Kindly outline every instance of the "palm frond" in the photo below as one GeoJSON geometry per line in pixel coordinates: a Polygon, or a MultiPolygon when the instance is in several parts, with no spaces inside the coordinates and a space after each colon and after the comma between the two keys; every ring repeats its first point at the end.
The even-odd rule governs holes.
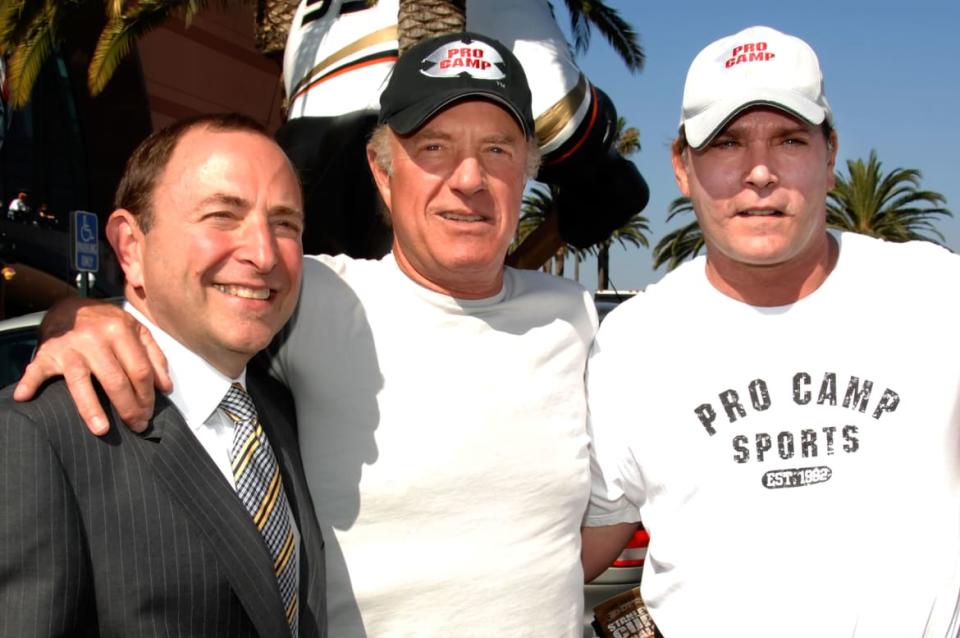
{"type": "Polygon", "coordinates": [[[952,217],[952,212],[945,207],[946,199],[941,193],[920,188],[922,176],[920,170],[897,168],[885,174],[875,151],[871,151],[868,159],[847,160],[847,176],[837,173],[834,188],[828,195],[827,208],[827,222],[830,227],[869,235],[891,241],[922,240],[942,244],[944,237],[934,224],[939,217],[952,217]]]}
{"type": "Polygon", "coordinates": [[[523,199],[517,230],[517,246],[531,233],[544,222],[554,207],[553,195],[549,187],[539,184],[532,187],[523,199]]]}
{"type": "MultiPolygon", "coordinates": [[[[663,237],[656,245],[653,250],[654,270],[665,264],[668,272],[674,269],[684,261],[697,256],[705,247],[704,236],[695,215],[693,220],[680,228],[672,231],[663,237]]],[[[672,201],[668,209],[667,222],[671,221],[674,217],[695,213],[690,199],[685,197],[679,197],[672,201]]]]}
{"type": "Polygon", "coordinates": [[[686,225],[667,234],[658,242],[653,251],[654,263],[654,270],[665,264],[668,271],[674,270],[682,263],[699,255],[705,246],[703,235],[698,223],[695,219],[686,225]]]}
{"type": "Polygon", "coordinates": [[[50,4],[52,0],[5,0],[0,7],[0,51],[14,48],[19,43],[24,41],[36,21],[43,11],[45,4],[50,4]]]}
{"type": "Polygon", "coordinates": [[[104,0],[104,8],[106,16],[110,20],[120,17],[122,14],[124,6],[124,0],[104,0]]]}
{"type": "Polygon", "coordinates": [[[15,108],[22,108],[28,101],[37,78],[44,63],[56,46],[56,32],[57,4],[50,2],[32,23],[31,29],[15,48],[9,63],[8,75],[10,103],[15,108]]]}
{"type": "Polygon", "coordinates": [[[636,246],[649,247],[649,241],[646,234],[649,233],[649,220],[641,214],[637,213],[630,218],[625,225],[613,231],[610,238],[618,242],[621,246],[625,247],[629,244],[636,246]]]}
{"type": "Polygon", "coordinates": [[[101,93],[124,58],[143,35],[164,22],[174,10],[181,9],[189,12],[198,10],[189,6],[199,4],[196,0],[169,1],[159,0],[142,0],[126,13],[109,21],[101,33],[96,45],[88,70],[88,86],[92,96],[101,93]]]}
{"type": "Polygon", "coordinates": [[[645,55],[636,32],[631,25],[624,20],[616,10],[608,6],[602,0],[565,0],[570,14],[570,26],[576,51],[582,53],[590,47],[591,27],[595,26],[622,60],[630,71],[637,72],[642,70],[645,60],[645,55]]]}

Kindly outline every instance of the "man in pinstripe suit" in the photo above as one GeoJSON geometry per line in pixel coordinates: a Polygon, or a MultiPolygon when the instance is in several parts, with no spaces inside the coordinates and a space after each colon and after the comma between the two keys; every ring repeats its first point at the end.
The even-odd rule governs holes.
{"type": "Polygon", "coordinates": [[[224,115],[185,120],[151,136],[134,152],[118,189],[117,206],[105,229],[126,276],[126,308],[153,330],[176,390],[159,395],[150,425],[142,435],[117,426],[101,439],[86,434],[63,379],[47,384],[32,403],[14,404],[6,390],[0,398],[0,636],[92,635],[325,636],[323,544],[303,474],[289,394],[273,381],[246,374],[246,364],[288,320],[297,302],[301,273],[303,214],[299,183],[288,160],[258,124],[242,116],[224,115]],[[237,494],[257,462],[261,459],[273,478],[271,496],[250,505],[237,494]],[[255,400],[247,415],[249,438],[234,440],[233,412],[222,401],[230,392],[247,399],[246,390],[255,400]],[[258,502],[264,513],[262,528],[283,530],[273,537],[256,526],[249,512],[258,502]]]}

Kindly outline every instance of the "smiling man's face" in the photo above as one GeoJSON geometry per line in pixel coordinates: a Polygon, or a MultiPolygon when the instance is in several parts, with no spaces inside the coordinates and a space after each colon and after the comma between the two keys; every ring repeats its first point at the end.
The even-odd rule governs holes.
{"type": "Polygon", "coordinates": [[[528,146],[520,126],[504,109],[486,101],[470,100],[448,107],[410,136],[390,135],[392,169],[389,173],[372,158],[370,164],[379,189],[390,212],[394,233],[393,252],[400,268],[411,278],[424,286],[456,297],[479,298],[495,295],[501,287],[505,255],[516,228],[526,176],[528,146]]]}
{"type": "Polygon", "coordinates": [[[827,246],[825,201],[827,194],[833,186],[836,151],[835,139],[829,145],[821,129],[773,108],[757,107],[744,112],[700,150],[689,149],[673,156],[675,176],[681,192],[692,200],[713,267],[723,270],[790,265],[821,259],[827,246]]]}
{"type": "Polygon", "coordinates": [[[186,132],[178,142],[152,193],[152,224],[144,234],[130,211],[116,210],[108,223],[108,233],[125,269],[127,298],[154,323],[228,376],[237,376],[251,356],[266,346],[292,314],[298,297],[302,263],[303,210],[299,185],[295,173],[280,148],[266,136],[247,131],[212,130],[201,126],[186,132]]]}

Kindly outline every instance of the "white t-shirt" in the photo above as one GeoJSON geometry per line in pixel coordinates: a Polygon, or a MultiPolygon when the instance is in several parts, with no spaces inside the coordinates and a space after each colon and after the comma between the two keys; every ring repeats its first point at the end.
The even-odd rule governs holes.
{"type": "Polygon", "coordinates": [[[713,635],[749,637],[945,637],[956,610],[960,585],[960,399],[960,258],[929,243],[890,244],[855,234],[837,234],[841,249],[837,266],[820,289],[788,307],[754,308],[720,294],[705,278],[703,257],[683,266],[610,314],[598,334],[589,364],[588,389],[594,482],[586,524],[594,526],[641,519],[652,535],[641,590],[661,631],[671,638],[696,638],[713,635]]]}
{"type": "Polygon", "coordinates": [[[275,365],[295,396],[305,470],[326,542],[329,633],[337,638],[395,636],[580,636],[582,617],[582,572],[579,560],[579,528],[590,490],[583,371],[597,319],[588,293],[574,283],[535,272],[507,269],[502,293],[490,299],[466,301],[431,292],[405,277],[390,254],[378,262],[341,257],[306,258],[302,297],[294,320],[284,334],[275,365]]]}

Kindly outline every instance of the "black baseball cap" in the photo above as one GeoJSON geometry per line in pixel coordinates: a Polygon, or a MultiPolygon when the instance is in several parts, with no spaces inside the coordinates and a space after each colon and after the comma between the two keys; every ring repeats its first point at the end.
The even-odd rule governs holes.
{"type": "Polygon", "coordinates": [[[467,98],[487,99],[503,107],[515,118],[527,137],[533,137],[535,128],[532,113],[530,90],[521,64],[509,49],[496,40],[476,33],[461,32],[447,34],[418,43],[403,54],[395,65],[387,86],[381,95],[379,121],[401,135],[413,133],[444,108],[467,98]]]}

